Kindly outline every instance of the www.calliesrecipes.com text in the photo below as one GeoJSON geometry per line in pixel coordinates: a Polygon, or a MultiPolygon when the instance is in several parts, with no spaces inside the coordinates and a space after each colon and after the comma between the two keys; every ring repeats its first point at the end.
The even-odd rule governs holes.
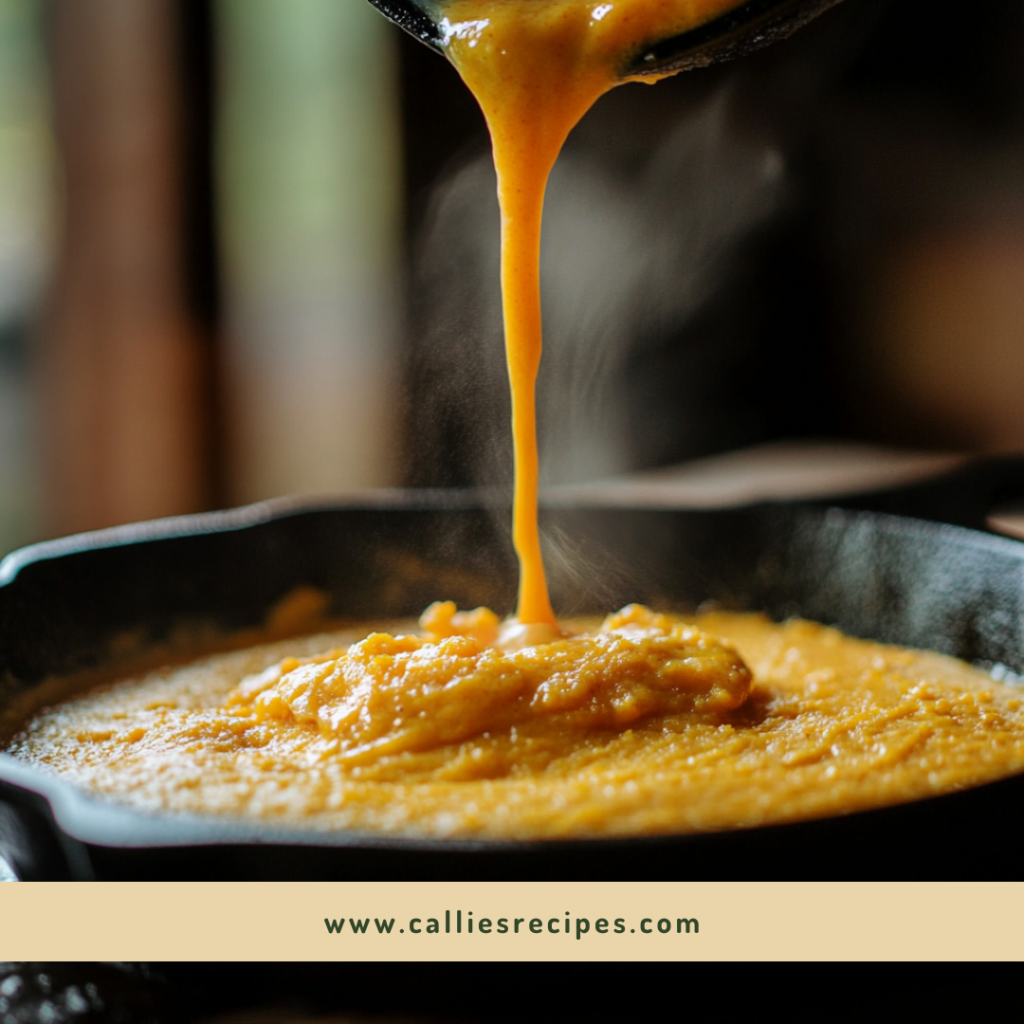
{"type": "Polygon", "coordinates": [[[563,917],[504,917],[492,918],[458,910],[445,912],[440,917],[414,917],[396,927],[396,918],[325,918],[324,922],[329,934],[384,935],[404,934],[421,935],[567,935],[581,941],[586,935],[631,934],[660,935],[699,935],[699,921],[695,918],[675,917],[643,918],[631,925],[625,918],[574,917],[568,912],[563,917]]]}

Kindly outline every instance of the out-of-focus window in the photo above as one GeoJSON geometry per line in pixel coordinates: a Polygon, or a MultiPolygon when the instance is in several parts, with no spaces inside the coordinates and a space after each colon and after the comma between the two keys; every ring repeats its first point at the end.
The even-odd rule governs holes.
{"type": "Polygon", "coordinates": [[[401,178],[393,28],[368,4],[351,0],[219,0],[217,26],[220,47],[219,186],[229,459],[228,495],[237,503],[285,493],[324,492],[396,482],[400,461],[396,448],[399,417],[394,361],[400,299],[401,178]]]}
{"type": "Polygon", "coordinates": [[[53,195],[51,170],[52,158],[40,0],[1,0],[0,5],[0,555],[34,537],[36,499],[33,448],[33,394],[29,372],[29,340],[50,260],[53,195]]]}
{"type": "Polygon", "coordinates": [[[204,453],[207,446],[203,412],[206,369],[205,343],[186,300],[185,201],[183,182],[180,5],[174,0],[47,0],[55,136],[63,187],[63,205],[53,278],[38,344],[38,369],[42,410],[43,530],[56,535],[200,509],[206,506],[204,453]]]}

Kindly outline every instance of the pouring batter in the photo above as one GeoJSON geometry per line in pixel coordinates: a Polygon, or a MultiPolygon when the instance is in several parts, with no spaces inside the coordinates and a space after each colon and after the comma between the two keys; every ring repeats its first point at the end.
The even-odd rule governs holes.
{"type": "MultiPolygon", "coordinates": [[[[517,619],[523,624],[555,624],[543,568],[537,522],[538,480],[535,387],[541,357],[540,246],[542,213],[547,180],[569,133],[601,95],[630,78],[623,77],[624,65],[648,41],[674,35],[710,21],[735,5],[729,0],[620,0],[598,3],[575,0],[454,0],[444,5],[441,43],[480,104],[491,132],[502,219],[502,289],[507,358],[511,388],[515,471],[513,536],[521,568],[517,619]]],[[[658,75],[639,79],[653,83],[658,75]]]]}

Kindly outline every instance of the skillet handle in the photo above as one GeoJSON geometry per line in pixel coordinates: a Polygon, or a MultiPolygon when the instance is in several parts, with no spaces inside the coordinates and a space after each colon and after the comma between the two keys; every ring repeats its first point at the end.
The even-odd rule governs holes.
{"type": "Polygon", "coordinates": [[[63,838],[46,801],[36,795],[0,784],[0,854],[8,862],[20,881],[63,881],[88,879],[91,875],[91,869],[85,865],[81,851],[68,848],[75,840],[63,838]]]}
{"type": "Polygon", "coordinates": [[[938,478],[901,487],[858,495],[854,498],[830,503],[858,509],[901,515],[979,530],[988,530],[987,521],[993,509],[1001,503],[1024,499],[1024,457],[1008,456],[979,459],[938,478]]]}

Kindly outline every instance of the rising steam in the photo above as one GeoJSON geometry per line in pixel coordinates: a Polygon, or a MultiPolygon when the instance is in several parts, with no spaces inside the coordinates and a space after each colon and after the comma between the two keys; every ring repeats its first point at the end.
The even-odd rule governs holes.
{"type": "MultiPolygon", "coordinates": [[[[631,469],[624,372],[627,359],[640,347],[684,335],[687,324],[723,283],[736,248],[777,210],[784,196],[784,163],[778,151],[731,127],[730,91],[724,87],[678,118],[627,173],[619,163],[570,144],[552,174],[546,206],[542,260],[545,348],[538,391],[543,481],[547,484],[577,482],[631,469]]],[[[417,417],[422,459],[437,455],[454,465],[457,482],[507,486],[511,481],[509,405],[501,323],[499,276],[499,220],[494,169],[488,153],[463,167],[438,189],[422,233],[417,262],[417,379],[421,392],[417,417]],[[421,443],[432,435],[434,453],[421,443]]]]}

